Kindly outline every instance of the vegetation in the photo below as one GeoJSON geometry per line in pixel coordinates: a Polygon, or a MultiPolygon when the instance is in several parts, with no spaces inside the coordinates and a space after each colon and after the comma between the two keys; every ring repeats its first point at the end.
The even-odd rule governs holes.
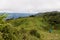
{"type": "Polygon", "coordinates": [[[5,14],[1,14],[0,17],[0,40],[60,40],[60,17],[59,19],[60,15],[60,12],[58,12],[54,11],[56,12],[51,12],[39,13],[35,15],[32,15],[28,17],[23,17],[19,18],[21,17],[14,19],[15,18],[9,19],[4,19],[8,16],[5,14]]]}

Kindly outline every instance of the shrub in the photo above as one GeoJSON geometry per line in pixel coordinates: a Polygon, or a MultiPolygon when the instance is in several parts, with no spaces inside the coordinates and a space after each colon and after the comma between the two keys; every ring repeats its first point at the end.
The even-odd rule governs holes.
{"type": "Polygon", "coordinates": [[[40,38],[40,34],[36,31],[38,30],[33,30],[35,29],[31,30],[30,29],[30,34],[38,38],[40,38]]]}

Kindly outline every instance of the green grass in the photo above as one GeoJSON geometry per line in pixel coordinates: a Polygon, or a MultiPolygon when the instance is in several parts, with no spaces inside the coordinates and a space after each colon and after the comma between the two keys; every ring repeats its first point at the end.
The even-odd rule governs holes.
{"type": "MultiPolygon", "coordinates": [[[[30,17],[28,18],[24,18],[12,20],[8,23],[13,24],[13,26],[19,30],[21,30],[21,28],[24,28],[24,30],[26,33],[23,32],[21,36],[22,37],[25,35],[26,36],[26,40],[60,40],[60,31],[59,33],[60,29],[59,31],[57,29],[56,31],[52,30],[52,33],[49,33],[49,30],[44,29],[43,27],[49,26],[49,24],[45,22],[43,22],[43,19],[39,17],[40,18],[36,17],[30,17]],[[31,29],[32,30],[37,30],[37,34],[38,32],[37,36],[39,33],[40,37],[41,38],[37,38],[36,36],[30,34],[31,29]]],[[[20,39],[23,40],[22,38],[20,39]]],[[[33,32],[33,34],[34,34],[34,33],[33,32]]],[[[35,33],[35,35],[36,35],[36,34],[35,33]]]]}
{"type": "Polygon", "coordinates": [[[0,21],[4,23],[0,23],[1,24],[3,25],[0,25],[0,40],[60,40],[60,30],[52,30],[51,34],[49,31],[49,24],[45,21],[44,20],[42,17],[28,17],[26,18],[21,18],[13,19],[6,21],[2,21],[2,20],[0,21]]]}

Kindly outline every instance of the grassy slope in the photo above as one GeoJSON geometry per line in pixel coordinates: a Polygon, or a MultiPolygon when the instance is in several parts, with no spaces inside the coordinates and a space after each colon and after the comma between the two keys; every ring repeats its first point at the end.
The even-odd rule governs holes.
{"type": "MultiPolygon", "coordinates": [[[[50,34],[48,29],[47,31],[43,29],[43,26],[48,26],[49,24],[45,22],[43,22],[43,19],[39,17],[29,17],[27,18],[23,18],[12,20],[11,20],[8,22],[12,24],[11,25],[15,27],[19,30],[22,28],[25,28],[23,29],[27,30],[26,36],[27,36],[26,40],[41,40],[39,39],[44,40],[60,40],[60,31],[59,33],[60,30],[53,30],[52,33],[51,32],[50,34]],[[30,30],[34,30],[32,29],[38,30],[36,31],[40,34],[41,38],[38,38],[34,36],[32,36],[29,34],[30,30]]],[[[21,38],[22,36],[23,35],[20,36],[21,40],[23,39],[21,38]]]]}

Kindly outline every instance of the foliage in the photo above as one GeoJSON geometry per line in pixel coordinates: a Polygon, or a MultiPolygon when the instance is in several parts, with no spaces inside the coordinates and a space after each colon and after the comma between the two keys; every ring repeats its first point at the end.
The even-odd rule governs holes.
{"type": "Polygon", "coordinates": [[[46,16],[44,18],[46,22],[50,24],[52,26],[57,29],[59,28],[58,24],[60,24],[60,17],[59,19],[60,15],[60,12],[48,12],[46,13],[42,16],[46,16]]]}
{"type": "Polygon", "coordinates": [[[30,34],[37,37],[38,38],[40,38],[40,34],[36,31],[38,30],[32,30],[31,29],[30,34]]]}
{"type": "Polygon", "coordinates": [[[22,16],[21,18],[16,18],[15,20],[13,17],[12,19],[5,19],[7,16],[6,14],[2,14],[2,15],[0,15],[0,40],[60,40],[60,36],[59,35],[60,35],[60,32],[59,32],[60,31],[60,18],[59,17],[60,17],[60,12],[47,12],[42,14],[31,15],[33,16],[25,17],[23,18],[22,16]],[[57,30],[53,30],[53,32],[51,33],[48,32],[50,30],[50,28],[54,29],[56,26],[57,30]],[[50,38],[53,38],[53,39],[50,39],[50,38]],[[55,39],[56,37],[57,39],[55,39]],[[40,15],[42,15],[40,16],[40,15]],[[38,15],[38,16],[37,16],[38,15]],[[59,31],[58,30],[59,30],[59,31]],[[49,38],[49,39],[48,38],[49,38]]]}

